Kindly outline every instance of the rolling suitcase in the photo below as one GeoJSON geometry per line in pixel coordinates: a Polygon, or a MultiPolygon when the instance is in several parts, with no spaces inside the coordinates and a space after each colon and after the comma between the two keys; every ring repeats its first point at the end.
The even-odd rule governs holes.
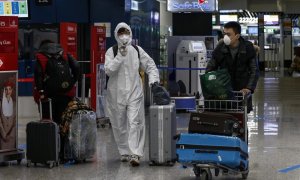
{"type": "Polygon", "coordinates": [[[191,133],[212,134],[218,135],[235,136],[239,136],[245,131],[242,127],[243,122],[239,120],[235,117],[232,115],[224,113],[210,112],[203,112],[199,113],[191,113],[188,131],[191,133]]]}
{"type": "Polygon", "coordinates": [[[52,121],[52,108],[51,99],[48,99],[49,103],[50,115],[50,119],[43,119],[42,107],[42,103],[40,101],[40,121],[33,121],[28,123],[26,127],[26,135],[27,149],[26,153],[27,159],[27,167],[29,167],[33,162],[35,166],[38,163],[47,164],[51,169],[54,165],[58,166],[59,164],[60,139],[59,129],[56,123],[52,121]]]}
{"type": "Polygon", "coordinates": [[[150,105],[150,132],[149,155],[149,161],[150,161],[149,165],[173,165],[176,159],[176,142],[173,138],[176,134],[176,112],[174,103],[170,103],[169,105],[150,105]]]}
{"type": "Polygon", "coordinates": [[[178,162],[185,164],[217,164],[231,169],[243,171],[248,170],[249,161],[248,160],[248,147],[246,143],[237,137],[224,136],[205,134],[194,134],[182,133],[178,138],[176,146],[177,150],[178,162]]]}

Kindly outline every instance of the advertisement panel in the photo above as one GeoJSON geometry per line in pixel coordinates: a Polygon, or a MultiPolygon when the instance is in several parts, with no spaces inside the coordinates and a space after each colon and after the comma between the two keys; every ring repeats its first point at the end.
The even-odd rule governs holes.
{"type": "Polygon", "coordinates": [[[17,96],[17,71],[0,71],[0,94],[1,92],[0,110],[0,152],[7,151],[16,150],[17,148],[17,96]]]}
{"type": "Polygon", "coordinates": [[[60,43],[64,50],[69,53],[77,59],[77,24],[75,23],[69,23],[65,22],[60,24],[60,43]]]}
{"type": "Polygon", "coordinates": [[[167,0],[167,10],[171,12],[214,12],[218,10],[217,0],[167,0]]]}
{"type": "Polygon", "coordinates": [[[29,17],[28,10],[28,0],[1,0],[0,3],[0,16],[16,16],[22,18],[27,18],[29,17]]]}
{"type": "Polygon", "coordinates": [[[0,16],[0,71],[4,71],[17,70],[18,68],[18,21],[18,17],[12,16],[0,16]]]}

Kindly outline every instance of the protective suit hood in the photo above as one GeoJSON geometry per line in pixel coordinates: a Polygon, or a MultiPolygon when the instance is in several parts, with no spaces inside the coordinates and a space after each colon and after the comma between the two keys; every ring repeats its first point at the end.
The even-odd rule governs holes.
{"type": "Polygon", "coordinates": [[[125,28],[129,30],[130,34],[129,36],[130,36],[129,40],[126,45],[127,46],[131,44],[132,40],[132,32],[130,27],[126,23],[122,22],[120,23],[116,26],[114,33],[115,37],[115,38],[118,44],[118,46],[121,46],[122,44],[120,38],[119,38],[117,33],[120,28],[125,28]]]}

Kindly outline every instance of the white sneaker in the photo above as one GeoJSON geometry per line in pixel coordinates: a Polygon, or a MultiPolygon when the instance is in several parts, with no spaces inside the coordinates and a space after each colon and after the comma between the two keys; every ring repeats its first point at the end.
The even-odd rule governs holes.
{"type": "Polygon", "coordinates": [[[124,154],[126,155],[121,155],[121,162],[126,162],[130,161],[130,155],[128,155],[124,154]]]}
{"type": "Polygon", "coordinates": [[[137,155],[131,155],[131,157],[130,161],[129,161],[132,167],[135,167],[140,165],[140,160],[139,162],[140,157],[137,155]]]}

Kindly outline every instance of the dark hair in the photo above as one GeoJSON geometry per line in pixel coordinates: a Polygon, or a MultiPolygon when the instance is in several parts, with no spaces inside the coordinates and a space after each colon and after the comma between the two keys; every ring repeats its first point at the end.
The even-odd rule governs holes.
{"type": "Polygon", "coordinates": [[[39,48],[40,48],[44,45],[50,43],[55,43],[51,40],[48,39],[41,41],[39,48]]]}
{"type": "Polygon", "coordinates": [[[218,41],[223,38],[223,34],[221,30],[217,30],[216,33],[217,31],[218,41]]]}
{"type": "Polygon", "coordinates": [[[130,31],[126,28],[123,27],[121,28],[116,32],[119,33],[130,33],[130,31]]]}
{"type": "Polygon", "coordinates": [[[232,28],[236,35],[237,34],[241,34],[241,27],[239,23],[234,21],[231,21],[227,23],[224,25],[224,28],[229,29],[227,28],[232,28]]]}

